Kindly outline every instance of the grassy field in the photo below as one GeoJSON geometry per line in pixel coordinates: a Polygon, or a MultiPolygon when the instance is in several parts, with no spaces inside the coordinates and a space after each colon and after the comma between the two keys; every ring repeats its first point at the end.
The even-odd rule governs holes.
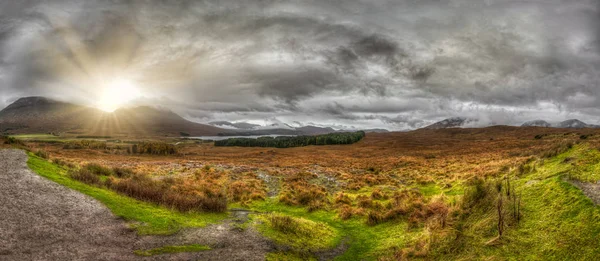
{"type": "MultiPolygon", "coordinates": [[[[127,220],[142,234],[172,234],[186,227],[201,227],[224,220],[228,216],[218,204],[224,199],[227,208],[247,209],[254,213],[240,228],[252,227],[281,247],[267,256],[267,260],[308,260],[329,257],[340,260],[597,260],[600,256],[598,241],[600,234],[600,208],[569,181],[599,182],[600,142],[595,130],[565,130],[545,128],[494,127],[483,129],[456,129],[368,135],[358,143],[351,145],[308,147],[280,149],[262,148],[215,147],[207,143],[183,142],[175,146],[176,153],[169,155],[128,154],[122,149],[102,148],[63,149],[63,145],[38,141],[25,141],[30,150],[49,154],[49,160],[30,154],[29,166],[38,174],[98,199],[119,216],[127,220]]],[[[186,249],[185,245],[170,249],[142,250],[147,254],[186,249]]]]}

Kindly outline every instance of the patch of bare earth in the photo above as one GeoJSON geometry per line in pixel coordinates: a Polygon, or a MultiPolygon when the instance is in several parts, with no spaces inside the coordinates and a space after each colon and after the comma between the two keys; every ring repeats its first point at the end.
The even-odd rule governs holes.
{"type": "Polygon", "coordinates": [[[590,183],[582,182],[574,180],[569,180],[570,183],[582,190],[585,195],[593,201],[596,205],[600,205],[600,183],[590,183]]]}
{"type": "Polygon", "coordinates": [[[273,248],[272,244],[252,229],[238,230],[229,220],[222,224],[196,229],[186,229],[173,236],[139,236],[129,228],[124,221],[116,217],[104,206],[94,199],[48,180],[37,175],[26,167],[27,155],[21,150],[0,150],[0,260],[177,260],[264,260],[265,254],[273,248]],[[150,257],[141,257],[134,254],[134,250],[158,248],[167,245],[184,245],[187,244],[201,244],[210,246],[212,250],[194,253],[169,254],[150,257]]]}

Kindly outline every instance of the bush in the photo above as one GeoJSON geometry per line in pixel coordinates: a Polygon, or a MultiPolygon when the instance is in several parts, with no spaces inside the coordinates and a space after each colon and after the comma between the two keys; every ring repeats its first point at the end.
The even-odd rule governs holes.
{"type": "Polygon", "coordinates": [[[100,185],[101,181],[99,177],[95,174],[86,169],[81,169],[76,171],[72,170],[68,172],[69,177],[87,184],[96,185],[100,185]]]}
{"type": "Polygon", "coordinates": [[[107,143],[102,141],[90,140],[77,140],[75,141],[69,141],[64,143],[63,148],[64,149],[101,149],[103,150],[108,148],[107,143]]]}
{"type": "Polygon", "coordinates": [[[133,145],[128,151],[129,153],[136,154],[141,154],[162,155],[172,155],[178,153],[175,145],[170,144],[163,142],[144,142],[137,144],[133,145]]]}
{"type": "Polygon", "coordinates": [[[110,184],[110,188],[118,192],[140,200],[152,202],[176,209],[180,211],[195,211],[224,212],[227,208],[227,201],[225,195],[221,193],[206,193],[188,192],[176,189],[181,181],[172,179],[160,181],[154,180],[144,175],[138,174],[126,179],[111,180],[110,184]]]}
{"type": "Polygon", "coordinates": [[[112,169],[112,171],[116,177],[122,178],[126,178],[130,177],[135,174],[131,169],[124,168],[118,167],[116,167],[112,169]]]}
{"type": "Polygon", "coordinates": [[[351,218],[353,214],[353,212],[352,207],[346,205],[341,208],[338,213],[338,217],[343,220],[346,220],[351,218]]]}
{"type": "Polygon", "coordinates": [[[47,152],[43,150],[39,150],[35,152],[35,155],[39,157],[44,159],[48,159],[49,157],[49,156],[48,152],[47,152]]]}
{"type": "Polygon", "coordinates": [[[24,146],[25,144],[20,140],[16,138],[8,136],[3,136],[2,139],[3,139],[5,144],[11,144],[24,146]]]}
{"type": "Polygon", "coordinates": [[[81,169],[88,171],[93,174],[103,176],[110,176],[114,174],[113,170],[107,167],[105,167],[99,164],[94,163],[90,163],[86,165],[81,169]]]}
{"type": "Polygon", "coordinates": [[[366,223],[371,226],[376,225],[383,222],[384,221],[384,217],[377,211],[370,211],[367,216],[367,220],[366,223]]]}

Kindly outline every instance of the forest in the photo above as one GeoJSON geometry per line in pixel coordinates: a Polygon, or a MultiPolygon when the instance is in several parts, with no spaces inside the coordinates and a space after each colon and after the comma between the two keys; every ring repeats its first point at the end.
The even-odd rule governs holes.
{"type": "Polygon", "coordinates": [[[349,144],[355,143],[361,140],[365,135],[365,131],[358,131],[356,132],[333,133],[311,136],[281,136],[273,138],[274,137],[262,137],[254,139],[252,138],[232,138],[224,140],[215,141],[215,146],[227,146],[250,147],[273,147],[280,148],[299,147],[313,145],[326,145],[349,144]]]}

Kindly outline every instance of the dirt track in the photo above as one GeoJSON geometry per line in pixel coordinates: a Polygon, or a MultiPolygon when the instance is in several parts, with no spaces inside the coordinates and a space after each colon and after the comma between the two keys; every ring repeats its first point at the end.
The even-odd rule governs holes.
{"type": "Polygon", "coordinates": [[[139,237],[126,226],[125,222],[115,217],[105,206],[93,199],[41,177],[29,170],[26,165],[27,155],[21,150],[0,150],[0,260],[157,260],[263,260],[266,252],[272,249],[272,245],[263,239],[253,230],[239,231],[232,230],[228,223],[197,229],[190,229],[176,235],[167,237],[139,237]],[[210,245],[214,250],[196,253],[187,253],[141,258],[133,254],[134,249],[146,249],[158,247],[168,244],[189,244],[192,243],[210,245]]]}

